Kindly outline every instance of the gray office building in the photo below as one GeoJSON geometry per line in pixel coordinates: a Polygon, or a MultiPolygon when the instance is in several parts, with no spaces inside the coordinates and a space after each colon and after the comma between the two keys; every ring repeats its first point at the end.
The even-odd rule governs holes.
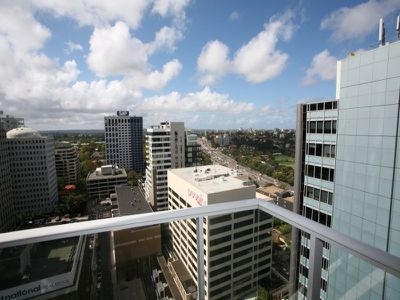
{"type": "Polygon", "coordinates": [[[144,153],[143,117],[129,116],[129,111],[118,111],[116,116],[107,116],[104,118],[105,128],[105,136],[106,160],[108,165],[116,165],[127,170],[133,170],[138,173],[144,173],[145,168],[144,153]]]}
{"type": "Polygon", "coordinates": [[[17,128],[7,132],[7,134],[10,162],[10,168],[13,192],[15,199],[15,206],[16,212],[25,215],[33,215],[53,212],[55,205],[58,200],[57,180],[55,164],[54,143],[53,139],[49,137],[43,136],[36,130],[29,128],[17,128]]]}
{"type": "Polygon", "coordinates": [[[24,120],[23,118],[15,117],[11,115],[4,114],[4,112],[0,110],[0,124],[6,132],[12,129],[18,128],[20,127],[24,127],[24,120]]]}
{"type": "Polygon", "coordinates": [[[8,231],[13,230],[15,226],[14,196],[12,190],[11,174],[10,169],[9,154],[6,137],[6,134],[0,123],[0,233],[8,231]]]}

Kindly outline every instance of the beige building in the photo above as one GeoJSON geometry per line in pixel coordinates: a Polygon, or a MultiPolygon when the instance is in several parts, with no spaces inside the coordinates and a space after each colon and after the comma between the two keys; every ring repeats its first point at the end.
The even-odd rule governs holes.
{"type": "Polygon", "coordinates": [[[96,169],[96,170],[88,175],[86,180],[87,186],[87,190],[90,198],[94,200],[101,200],[105,199],[111,195],[109,194],[115,193],[115,186],[123,185],[127,185],[127,175],[125,170],[117,166],[111,165],[106,165],[96,169]]]}
{"type": "MultiPolygon", "coordinates": [[[[257,289],[257,281],[270,276],[271,260],[271,240],[272,218],[268,215],[257,210],[249,210],[225,215],[205,218],[204,228],[205,272],[205,291],[206,299],[239,299],[257,289]]],[[[239,177],[231,169],[217,165],[168,170],[168,183],[169,209],[176,209],[255,198],[255,186],[239,177]]],[[[188,270],[194,281],[197,282],[197,249],[196,226],[195,220],[187,220],[170,223],[171,241],[174,256],[182,262],[188,270]]]]}

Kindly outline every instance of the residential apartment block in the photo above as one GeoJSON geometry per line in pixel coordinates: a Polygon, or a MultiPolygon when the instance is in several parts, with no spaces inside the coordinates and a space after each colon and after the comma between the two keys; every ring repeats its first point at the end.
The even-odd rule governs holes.
{"type": "MultiPolygon", "coordinates": [[[[204,241],[205,299],[241,299],[252,292],[256,291],[259,280],[270,277],[271,271],[271,239],[272,219],[269,215],[257,210],[249,210],[213,217],[204,218],[204,241]]],[[[255,198],[255,186],[244,180],[229,168],[217,165],[194,167],[168,170],[168,205],[170,210],[192,207],[199,207],[204,205],[255,198]]],[[[195,282],[197,283],[198,261],[196,223],[194,219],[189,219],[170,223],[171,242],[174,255],[183,263],[195,282]]]]}
{"type": "Polygon", "coordinates": [[[15,198],[15,205],[16,213],[20,213],[26,215],[32,215],[52,212],[58,199],[57,178],[55,165],[54,142],[52,138],[43,136],[36,130],[29,128],[17,128],[7,132],[7,140],[9,152],[11,177],[13,193],[15,198]]]}
{"type": "Polygon", "coordinates": [[[106,156],[107,164],[116,165],[127,170],[133,170],[138,173],[143,173],[145,169],[144,154],[143,129],[143,118],[136,116],[129,116],[129,111],[118,111],[116,116],[107,116],[104,118],[105,128],[106,156]]]}
{"type": "Polygon", "coordinates": [[[180,168],[185,167],[185,130],[183,122],[164,122],[159,125],[148,128],[146,136],[146,161],[147,159],[146,175],[145,190],[146,200],[150,203],[154,210],[168,210],[167,170],[171,168],[180,168]]]}

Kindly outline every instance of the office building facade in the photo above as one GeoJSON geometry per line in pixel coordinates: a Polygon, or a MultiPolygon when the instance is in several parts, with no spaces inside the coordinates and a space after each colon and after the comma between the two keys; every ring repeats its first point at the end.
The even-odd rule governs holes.
{"type": "Polygon", "coordinates": [[[111,194],[115,193],[115,187],[121,185],[127,185],[127,174],[125,170],[117,166],[111,165],[107,165],[98,168],[93,172],[88,174],[86,181],[88,194],[90,199],[100,201],[108,198],[111,194]]]}
{"type": "Polygon", "coordinates": [[[129,112],[125,111],[119,111],[116,116],[107,116],[104,118],[105,128],[105,136],[106,160],[108,165],[116,165],[127,170],[127,171],[132,170],[138,173],[144,173],[145,167],[144,154],[143,117],[133,116],[129,116],[129,112]]]}
{"type": "MultiPolygon", "coordinates": [[[[296,196],[296,211],[316,221],[331,227],[342,233],[393,254],[400,255],[400,227],[398,219],[400,213],[399,164],[399,144],[398,140],[400,91],[400,41],[363,52],[354,54],[338,62],[337,79],[337,109],[333,109],[332,101],[298,105],[297,121],[295,190],[296,196]],[[337,123],[337,132],[325,135],[325,123],[331,121],[331,129],[334,119],[337,123]]],[[[335,247],[325,246],[321,273],[322,277],[321,292],[321,299],[396,299],[400,298],[399,280],[335,247]]],[[[297,272],[298,295],[301,300],[307,295],[306,285],[308,270],[308,235],[299,233],[297,243],[297,270],[292,270],[292,275],[297,272]]]]}
{"type": "Polygon", "coordinates": [[[150,203],[154,210],[168,210],[167,170],[171,168],[180,168],[185,167],[185,130],[183,122],[164,122],[159,125],[148,128],[146,136],[146,162],[147,160],[146,173],[145,190],[146,200],[150,203]]]}
{"type": "Polygon", "coordinates": [[[9,151],[11,179],[12,179],[12,187],[15,199],[15,205],[16,213],[22,214],[26,216],[53,212],[58,199],[57,178],[55,164],[54,142],[52,138],[43,136],[33,129],[29,128],[17,128],[7,132],[7,140],[9,151]]]}
{"type": "MultiPolygon", "coordinates": [[[[204,225],[205,299],[240,299],[257,289],[258,281],[269,277],[271,272],[271,243],[272,218],[268,215],[257,210],[248,210],[231,214],[205,218],[204,225]]],[[[236,173],[228,168],[216,165],[168,170],[168,204],[170,210],[192,207],[199,207],[204,205],[255,198],[255,186],[238,177],[236,173]]],[[[197,282],[197,244],[196,223],[194,219],[187,220],[170,223],[171,245],[174,253],[188,270],[195,282],[197,282]]]]}
{"type": "MultiPolygon", "coordinates": [[[[400,92],[400,40],[374,49],[356,54],[340,61],[338,71],[338,86],[339,100],[335,187],[332,226],[336,230],[392,254],[400,256],[400,179],[399,169],[400,163],[399,124],[400,92]]],[[[369,264],[342,251],[335,247],[331,249],[330,258],[331,264],[335,268],[329,268],[328,299],[351,298],[400,299],[400,280],[373,267],[369,264]],[[342,273],[349,268],[353,269],[351,273],[342,273]],[[371,288],[366,290],[366,285],[371,288]]]]}
{"type": "Polygon", "coordinates": [[[77,149],[68,142],[59,142],[55,144],[55,160],[57,177],[62,178],[65,184],[76,184],[79,182],[81,173],[81,167],[77,151],[77,149]]]}
{"type": "Polygon", "coordinates": [[[24,127],[24,118],[15,117],[10,115],[6,115],[3,111],[0,111],[0,124],[6,132],[13,129],[17,128],[24,127]]]}
{"type": "Polygon", "coordinates": [[[198,166],[202,163],[200,162],[201,156],[201,145],[197,143],[197,136],[198,135],[187,132],[186,134],[185,143],[185,166],[187,167],[198,166]]]}
{"type": "Polygon", "coordinates": [[[10,169],[9,152],[7,144],[6,133],[2,128],[2,126],[0,123],[0,233],[9,231],[14,229],[15,225],[14,194],[13,196],[12,187],[11,174],[10,169]]]}
{"type": "MultiPolygon", "coordinates": [[[[323,225],[331,227],[332,221],[332,215],[335,171],[336,135],[337,131],[338,101],[326,101],[313,103],[299,104],[297,109],[296,156],[295,195],[296,200],[293,208],[298,213],[323,225]]],[[[297,278],[298,282],[298,299],[306,299],[309,262],[309,237],[306,233],[300,232],[298,236],[294,237],[294,244],[297,244],[296,254],[297,268],[294,268],[295,264],[293,260],[292,265],[292,278],[297,278]]],[[[321,298],[326,300],[327,283],[328,279],[327,268],[329,264],[329,245],[325,244],[323,255],[323,269],[321,273],[322,281],[321,298]]]]}

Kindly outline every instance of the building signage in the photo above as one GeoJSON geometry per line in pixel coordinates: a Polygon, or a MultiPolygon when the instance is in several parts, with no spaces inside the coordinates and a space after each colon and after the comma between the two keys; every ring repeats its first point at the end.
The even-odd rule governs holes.
{"type": "Polygon", "coordinates": [[[188,196],[194,199],[199,205],[203,205],[205,201],[204,202],[203,196],[198,194],[190,189],[188,189],[188,196]]]}
{"type": "Polygon", "coordinates": [[[129,116],[129,111],[117,111],[117,116],[129,116]]]}

